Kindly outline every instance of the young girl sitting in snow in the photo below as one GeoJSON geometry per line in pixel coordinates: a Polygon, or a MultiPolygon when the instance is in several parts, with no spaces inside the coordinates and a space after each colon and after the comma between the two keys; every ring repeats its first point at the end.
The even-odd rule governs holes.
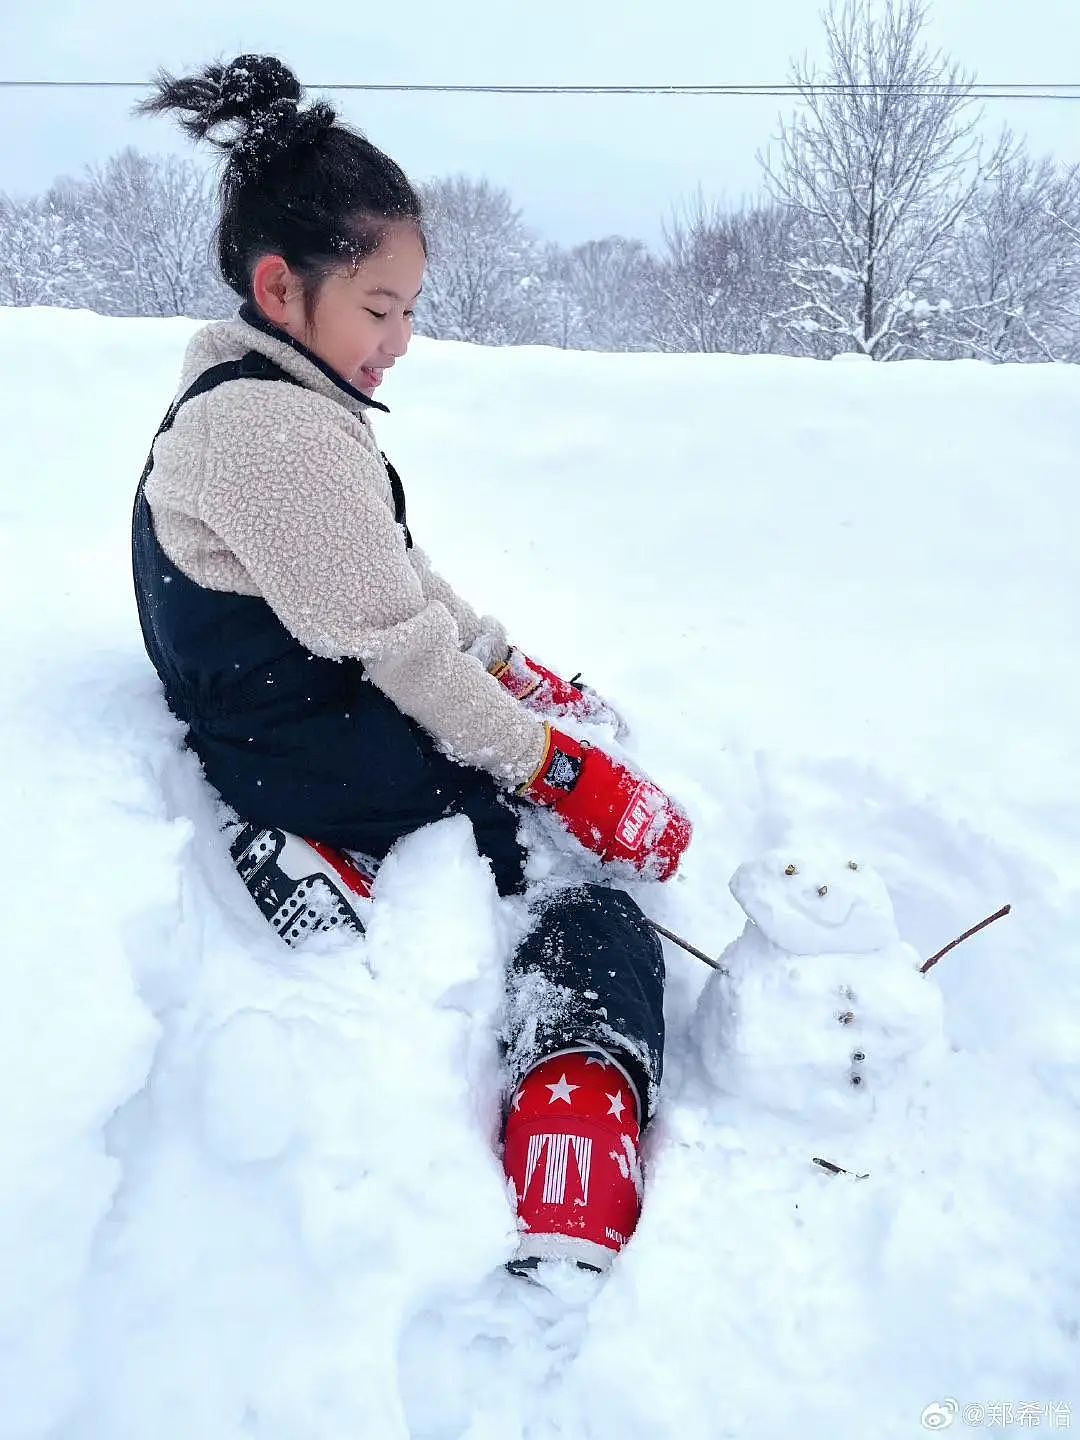
{"type": "MultiPolygon", "coordinates": [[[[320,102],[303,108],[295,75],[273,57],[244,56],[184,80],[162,75],[143,112],[181,111],[185,128],[198,138],[227,123],[218,236],[220,271],[243,301],[236,319],[205,325],[189,342],[174,402],[158,432],[136,498],[133,526],[135,583],[144,638],[171,708],[189,727],[188,740],[232,815],[232,858],[260,907],[286,940],[357,920],[375,864],[407,833],[451,814],[467,815],[502,896],[524,889],[521,805],[545,806],[600,859],[662,881],[672,875],[691,836],[687,817],[661,790],[619,760],[557,728],[550,720],[611,718],[599,696],[546,670],[510,644],[496,620],[475,615],[412,542],[400,479],[378,448],[369,420],[383,376],[407,351],[426,258],[420,199],[399,167],[320,102]]],[[[503,1157],[522,1232],[516,1266],[558,1256],[602,1268],[633,1231],[640,1208],[639,1136],[655,1105],[663,1061],[663,965],[659,942],[631,897],[607,885],[581,884],[533,897],[534,924],[513,958],[504,1035],[510,1084],[503,1157]]]]}

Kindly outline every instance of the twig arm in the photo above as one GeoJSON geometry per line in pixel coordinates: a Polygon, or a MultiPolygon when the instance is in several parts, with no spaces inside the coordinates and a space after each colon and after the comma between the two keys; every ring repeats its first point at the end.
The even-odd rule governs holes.
{"type": "Polygon", "coordinates": [[[648,918],[649,925],[658,933],[705,963],[712,968],[723,973],[727,973],[726,968],[703,952],[657,922],[648,918]]]}
{"type": "MultiPolygon", "coordinates": [[[[938,962],[947,953],[992,923],[1008,915],[1011,911],[1011,904],[1007,904],[994,914],[986,918],[955,939],[925,962],[920,968],[920,973],[924,974],[938,962]]],[[[687,952],[693,955],[711,968],[724,974],[728,973],[725,966],[662,925],[650,918],[646,917],[650,926],[658,933],[687,952]]]]}
{"type": "Polygon", "coordinates": [[[934,965],[948,952],[992,923],[1008,915],[1011,911],[1011,904],[1007,904],[994,914],[986,918],[951,942],[924,963],[921,967],[921,973],[925,974],[934,965]]]}

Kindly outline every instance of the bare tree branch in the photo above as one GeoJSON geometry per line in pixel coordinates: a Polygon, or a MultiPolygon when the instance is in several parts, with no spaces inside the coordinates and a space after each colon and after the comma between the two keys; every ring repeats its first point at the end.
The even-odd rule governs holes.
{"type": "Polygon", "coordinates": [[[791,281],[805,298],[788,320],[796,336],[817,332],[836,350],[854,349],[878,360],[918,352],[939,328],[948,304],[939,261],[977,192],[1001,162],[1000,148],[984,160],[977,134],[979,113],[972,94],[973,78],[922,42],[928,14],[922,0],[887,0],[876,9],[869,0],[836,0],[824,18],[828,59],[823,75],[799,59],[791,72],[802,103],[794,118],[780,123],[778,158],[761,157],[770,192],[790,213],[795,248],[788,264],[791,281]]]}

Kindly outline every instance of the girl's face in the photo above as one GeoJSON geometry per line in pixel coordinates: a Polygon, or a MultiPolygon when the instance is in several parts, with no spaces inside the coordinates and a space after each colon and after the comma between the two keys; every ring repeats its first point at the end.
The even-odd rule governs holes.
{"type": "Polygon", "coordinates": [[[378,250],[354,269],[343,269],[328,276],[319,290],[312,323],[308,325],[298,287],[285,303],[279,325],[302,342],[353,387],[370,396],[382,382],[384,372],[405,354],[412,334],[413,307],[421,288],[426,259],[416,228],[405,223],[391,226],[378,250]]]}

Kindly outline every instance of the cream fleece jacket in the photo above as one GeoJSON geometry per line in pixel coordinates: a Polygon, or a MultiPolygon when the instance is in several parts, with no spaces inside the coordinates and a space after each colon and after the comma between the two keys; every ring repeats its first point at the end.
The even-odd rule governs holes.
{"type": "Polygon", "coordinates": [[[526,782],[539,766],[545,746],[545,727],[488,673],[485,665],[506,655],[506,633],[492,617],[480,618],[434,570],[423,551],[408,548],[395,518],[390,480],[362,404],[292,346],[238,319],[208,324],[192,337],[184,357],[178,397],[204,369],[254,350],[272,359],[301,386],[250,379],[230,381],[182,405],[171,429],[157,438],[146,493],[159,543],[173,563],[195,583],[214,590],[261,596],[295,638],[319,657],[362,660],[367,677],[456,760],[487,770],[508,788],[526,782]]]}

